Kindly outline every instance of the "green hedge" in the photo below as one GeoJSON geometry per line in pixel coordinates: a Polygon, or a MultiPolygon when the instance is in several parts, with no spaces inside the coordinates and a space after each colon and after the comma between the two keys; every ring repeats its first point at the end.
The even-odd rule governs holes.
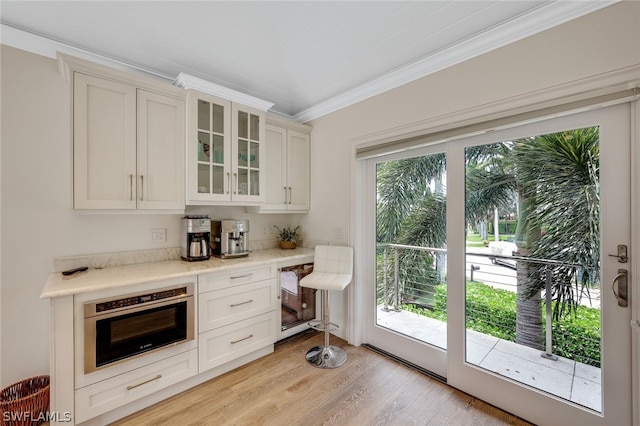
{"type": "MultiPolygon", "coordinates": [[[[517,221],[513,220],[510,220],[505,223],[505,220],[500,220],[499,222],[498,229],[500,234],[515,234],[516,229],[517,225],[517,221]]],[[[494,233],[493,229],[494,225],[493,221],[488,221],[488,230],[490,234],[494,233]]]]}
{"type": "MultiPolygon", "coordinates": [[[[467,317],[466,328],[502,339],[515,342],[516,318],[516,296],[514,292],[493,288],[480,282],[469,282],[467,286],[467,317]]],[[[553,346],[553,354],[574,360],[582,363],[600,367],[600,310],[579,305],[576,314],[553,322],[552,326],[553,346]]],[[[413,305],[403,305],[403,309],[446,322],[446,284],[435,286],[434,306],[433,310],[417,307],[413,305]]]]}

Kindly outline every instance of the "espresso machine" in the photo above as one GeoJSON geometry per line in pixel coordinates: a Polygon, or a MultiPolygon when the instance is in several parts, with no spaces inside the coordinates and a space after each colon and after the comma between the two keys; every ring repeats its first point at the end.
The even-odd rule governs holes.
{"type": "Polygon", "coordinates": [[[211,231],[211,221],[209,217],[205,215],[184,216],[182,219],[182,227],[181,259],[188,261],[195,261],[208,260],[210,257],[211,231]]]}
{"type": "Polygon", "coordinates": [[[236,220],[228,219],[226,220],[217,220],[211,221],[212,247],[213,255],[217,257],[227,258],[248,256],[249,252],[249,241],[248,237],[249,227],[249,222],[246,220],[236,220]]]}

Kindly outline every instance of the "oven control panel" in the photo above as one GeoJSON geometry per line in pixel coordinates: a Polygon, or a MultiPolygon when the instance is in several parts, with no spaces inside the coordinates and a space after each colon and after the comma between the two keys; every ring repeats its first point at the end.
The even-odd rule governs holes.
{"type": "Polygon", "coordinates": [[[95,312],[98,313],[142,304],[187,295],[187,287],[179,287],[151,293],[132,296],[106,301],[95,303],[95,312]]]}

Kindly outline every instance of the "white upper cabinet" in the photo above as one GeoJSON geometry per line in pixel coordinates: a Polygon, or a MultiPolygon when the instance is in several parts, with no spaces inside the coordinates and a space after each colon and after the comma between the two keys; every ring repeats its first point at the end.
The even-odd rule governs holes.
{"type": "Polygon", "coordinates": [[[259,206],[265,201],[265,146],[265,112],[272,104],[222,87],[188,75],[180,74],[176,80],[175,85],[188,89],[187,191],[186,205],[222,205],[259,206]]]}
{"type": "Polygon", "coordinates": [[[73,201],[74,209],[84,209],[182,211],[185,205],[184,182],[185,116],[185,92],[172,86],[151,82],[146,86],[146,80],[79,59],[61,55],[60,62],[73,87],[73,201]]]}
{"type": "Polygon", "coordinates": [[[190,89],[188,96],[189,108],[188,112],[189,122],[187,154],[188,158],[187,204],[236,205],[256,205],[264,201],[264,186],[265,178],[263,160],[265,153],[265,113],[257,109],[245,106],[211,95],[190,89]]]}
{"type": "Polygon", "coordinates": [[[184,160],[186,121],[185,101],[141,90],[137,90],[137,170],[140,181],[137,187],[137,207],[144,209],[184,209],[185,203],[185,171],[184,160]]]}
{"type": "Polygon", "coordinates": [[[245,204],[264,202],[265,169],[264,165],[265,149],[265,113],[259,110],[234,103],[232,107],[232,153],[231,157],[232,171],[232,190],[231,199],[245,204]]]}
{"type": "Polygon", "coordinates": [[[309,211],[310,201],[310,127],[283,121],[268,120],[266,132],[266,177],[265,202],[257,209],[261,213],[305,213],[309,211]]]}
{"type": "Polygon", "coordinates": [[[74,209],[135,209],[137,196],[136,147],[136,91],[135,87],[82,74],[74,73],[73,129],[73,153],[74,209]]]}
{"type": "Polygon", "coordinates": [[[231,102],[217,97],[194,91],[190,91],[188,95],[188,130],[187,153],[187,203],[194,204],[229,201],[231,196],[231,102]]]}

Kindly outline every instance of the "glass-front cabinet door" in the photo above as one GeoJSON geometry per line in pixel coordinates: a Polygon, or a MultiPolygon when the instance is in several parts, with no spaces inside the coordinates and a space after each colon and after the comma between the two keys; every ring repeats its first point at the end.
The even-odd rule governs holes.
{"type": "Polygon", "coordinates": [[[231,101],[194,91],[189,92],[189,140],[187,153],[188,157],[188,202],[216,201],[229,201],[231,197],[231,155],[230,151],[231,131],[231,101]]]}
{"type": "Polygon", "coordinates": [[[264,201],[264,185],[265,173],[264,168],[265,148],[265,115],[263,111],[231,102],[222,98],[191,90],[189,94],[189,114],[188,173],[188,197],[187,204],[231,204],[254,205],[264,201]]]}
{"type": "Polygon", "coordinates": [[[263,111],[233,103],[233,124],[235,132],[233,136],[232,159],[232,200],[252,203],[264,201],[264,185],[265,173],[264,169],[265,141],[265,115],[263,111]]]}

